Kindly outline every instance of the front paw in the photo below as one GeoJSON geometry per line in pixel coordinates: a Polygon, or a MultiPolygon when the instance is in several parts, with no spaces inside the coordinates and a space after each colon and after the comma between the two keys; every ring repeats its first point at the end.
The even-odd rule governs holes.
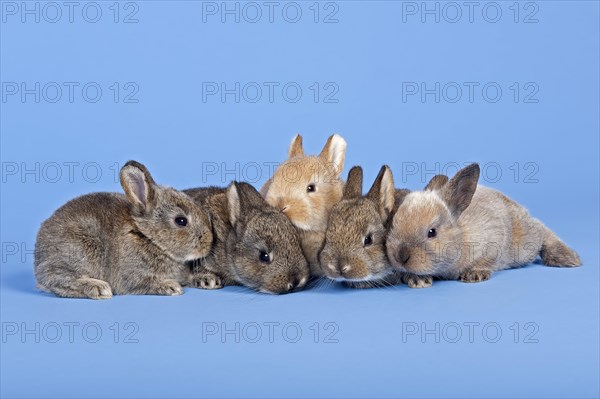
{"type": "Polygon", "coordinates": [[[475,270],[467,270],[460,274],[459,280],[463,282],[473,283],[480,282],[487,280],[491,277],[492,272],[488,270],[477,269],[475,270]]]}
{"type": "Polygon", "coordinates": [[[402,282],[407,285],[411,288],[427,288],[432,286],[433,280],[432,276],[423,276],[412,274],[403,274],[401,278],[402,282]]]}
{"type": "Polygon", "coordinates": [[[181,285],[177,282],[173,280],[163,280],[158,283],[155,288],[151,294],[159,295],[174,296],[183,294],[183,289],[181,285]]]}
{"type": "Polygon", "coordinates": [[[202,273],[193,276],[192,278],[191,285],[192,287],[204,289],[218,289],[223,288],[223,284],[221,278],[215,274],[209,273],[202,273]]]}

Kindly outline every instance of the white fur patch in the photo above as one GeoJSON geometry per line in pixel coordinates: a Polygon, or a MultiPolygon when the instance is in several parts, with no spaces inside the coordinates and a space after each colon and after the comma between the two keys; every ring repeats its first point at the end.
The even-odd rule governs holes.
{"type": "Polygon", "coordinates": [[[331,144],[329,155],[329,161],[335,164],[338,168],[338,169],[342,170],[343,168],[344,159],[347,145],[346,141],[340,136],[338,134],[334,134],[332,139],[331,144]]]}
{"type": "Polygon", "coordinates": [[[413,192],[408,194],[405,198],[401,206],[406,209],[409,213],[416,210],[429,207],[430,208],[435,209],[439,206],[441,206],[449,212],[450,211],[446,204],[442,199],[437,191],[422,191],[418,192],[413,192]]]}

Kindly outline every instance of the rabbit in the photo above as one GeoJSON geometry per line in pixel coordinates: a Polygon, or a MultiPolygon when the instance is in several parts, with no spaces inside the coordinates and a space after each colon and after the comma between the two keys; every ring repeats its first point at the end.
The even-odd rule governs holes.
{"type": "Polygon", "coordinates": [[[388,166],[384,164],[367,195],[362,195],[363,170],[360,166],[353,167],[349,173],[341,201],[332,207],[325,236],[325,243],[320,255],[320,262],[324,275],[332,280],[341,281],[354,288],[365,288],[398,283],[399,276],[395,275],[387,257],[385,246],[385,240],[391,216],[397,203],[410,191],[403,189],[395,190],[392,172],[388,166]]]}
{"type": "Polygon", "coordinates": [[[320,263],[326,277],[338,281],[343,281],[348,285],[355,288],[367,288],[383,285],[396,284],[402,276],[393,272],[385,250],[385,239],[392,216],[397,206],[410,191],[405,189],[395,189],[392,172],[386,164],[381,169],[371,188],[366,196],[362,196],[362,167],[354,166],[349,172],[342,200],[331,209],[324,246],[320,254],[320,263]]]}
{"type": "Polygon", "coordinates": [[[341,136],[335,134],[329,137],[321,153],[317,156],[305,156],[302,145],[302,136],[296,135],[292,141],[288,153],[288,159],[277,168],[272,176],[261,189],[261,193],[269,204],[281,210],[299,230],[301,239],[302,248],[311,268],[311,274],[315,276],[321,276],[322,272],[319,265],[318,254],[323,245],[329,213],[334,204],[340,201],[343,193],[344,183],[340,177],[344,167],[344,162],[347,144],[341,136]]]}
{"type": "Polygon", "coordinates": [[[388,258],[396,270],[408,273],[409,286],[419,288],[430,287],[434,278],[476,282],[488,280],[495,271],[522,266],[533,261],[539,255],[544,265],[571,267],[582,265],[579,256],[558,238],[554,233],[538,220],[530,216],[526,209],[496,190],[478,185],[480,169],[476,163],[462,169],[450,180],[443,176],[436,176],[423,191],[408,193],[393,216],[392,224],[386,240],[388,258]]]}
{"type": "Polygon", "coordinates": [[[208,214],[187,195],[179,191],[156,184],[145,166],[135,161],[128,161],[120,171],[120,181],[126,195],[115,193],[94,193],[78,197],[66,203],[42,224],[36,239],[34,269],[38,288],[62,297],[108,299],[115,295],[128,294],[179,295],[183,293],[182,286],[189,284],[191,272],[184,262],[208,255],[213,239],[208,214]]]}
{"type": "Polygon", "coordinates": [[[189,189],[183,191],[209,212],[212,222],[214,237],[213,247],[210,254],[193,262],[193,286],[208,289],[215,289],[230,285],[242,285],[265,293],[282,294],[301,289],[306,285],[309,277],[309,270],[307,262],[302,252],[298,233],[288,218],[279,210],[267,204],[258,191],[248,183],[232,182],[227,189],[214,187],[189,189]]]}

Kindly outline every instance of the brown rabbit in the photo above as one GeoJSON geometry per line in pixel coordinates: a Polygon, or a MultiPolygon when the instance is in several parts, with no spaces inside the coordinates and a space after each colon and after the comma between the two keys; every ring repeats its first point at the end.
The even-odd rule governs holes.
{"type": "Polygon", "coordinates": [[[59,296],[99,299],[111,298],[113,294],[139,294],[178,295],[183,293],[182,286],[188,284],[191,274],[184,262],[208,255],[213,238],[207,213],[185,194],[170,188],[157,185],[144,165],[130,160],[121,169],[120,178],[125,194],[109,193],[97,193],[85,195],[69,201],[42,224],[36,240],[34,269],[38,287],[59,296]]]}
{"type": "Polygon", "coordinates": [[[305,156],[302,146],[302,137],[296,134],[288,150],[288,159],[278,167],[274,174],[261,189],[261,193],[269,204],[281,210],[300,231],[301,240],[303,251],[309,263],[313,275],[322,275],[318,259],[318,254],[322,247],[329,213],[334,204],[340,201],[343,192],[344,184],[340,177],[343,170],[346,147],[346,141],[340,136],[336,134],[329,137],[321,153],[317,156],[305,156]]]}
{"type": "Polygon", "coordinates": [[[539,255],[545,265],[571,267],[581,265],[579,256],[569,248],[550,230],[538,220],[530,216],[524,208],[498,191],[477,185],[480,171],[478,164],[473,164],[461,170],[450,180],[439,175],[429,183],[424,191],[410,193],[403,200],[393,218],[392,225],[387,238],[387,254],[395,269],[412,274],[412,287],[426,287],[432,285],[432,277],[444,279],[458,279],[465,282],[479,282],[489,279],[493,272],[504,269],[518,267],[533,261],[539,255]]]}
{"type": "Polygon", "coordinates": [[[279,294],[291,292],[304,287],[309,277],[308,265],[302,253],[298,233],[290,221],[282,212],[268,205],[255,188],[246,183],[233,182],[227,189],[214,187],[189,189],[184,191],[209,212],[213,226],[214,240],[210,254],[193,262],[193,285],[200,288],[213,289],[229,285],[243,285],[262,292],[279,294]]]}
{"type": "Polygon", "coordinates": [[[366,288],[397,283],[400,276],[394,273],[385,252],[385,240],[392,215],[396,206],[409,191],[404,189],[395,189],[392,172],[388,166],[384,164],[366,196],[362,195],[363,172],[361,167],[355,166],[349,172],[342,200],[332,208],[326,233],[325,244],[320,254],[321,266],[326,277],[338,281],[343,281],[354,288],[366,288]]]}

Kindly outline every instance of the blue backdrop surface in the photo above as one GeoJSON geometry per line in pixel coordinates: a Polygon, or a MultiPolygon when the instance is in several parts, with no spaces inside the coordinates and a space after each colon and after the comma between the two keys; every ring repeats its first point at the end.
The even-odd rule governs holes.
{"type": "Polygon", "coordinates": [[[597,1],[471,2],[350,1],[244,2],[163,1],[25,2],[1,1],[1,234],[2,250],[0,304],[2,331],[0,358],[0,396],[48,398],[162,397],[378,397],[599,397],[599,6],[597,1]],[[430,289],[412,290],[405,286],[355,291],[333,283],[285,296],[267,296],[236,287],[213,291],[189,289],[181,297],[125,296],[106,301],[61,299],[36,291],[32,270],[34,239],[40,223],[69,198],[93,191],[119,191],[118,170],[129,158],[145,162],[158,182],[180,188],[245,180],[260,186],[284,157],[293,134],[302,132],[307,152],[318,153],[330,133],[339,132],[348,142],[345,172],[355,163],[364,166],[368,185],[384,162],[392,167],[397,187],[420,188],[436,173],[454,174],[459,166],[476,161],[482,166],[481,183],[502,190],[526,207],[580,253],[585,266],[573,269],[548,268],[538,264],[498,273],[485,283],[436,282],[430,289]]]}

